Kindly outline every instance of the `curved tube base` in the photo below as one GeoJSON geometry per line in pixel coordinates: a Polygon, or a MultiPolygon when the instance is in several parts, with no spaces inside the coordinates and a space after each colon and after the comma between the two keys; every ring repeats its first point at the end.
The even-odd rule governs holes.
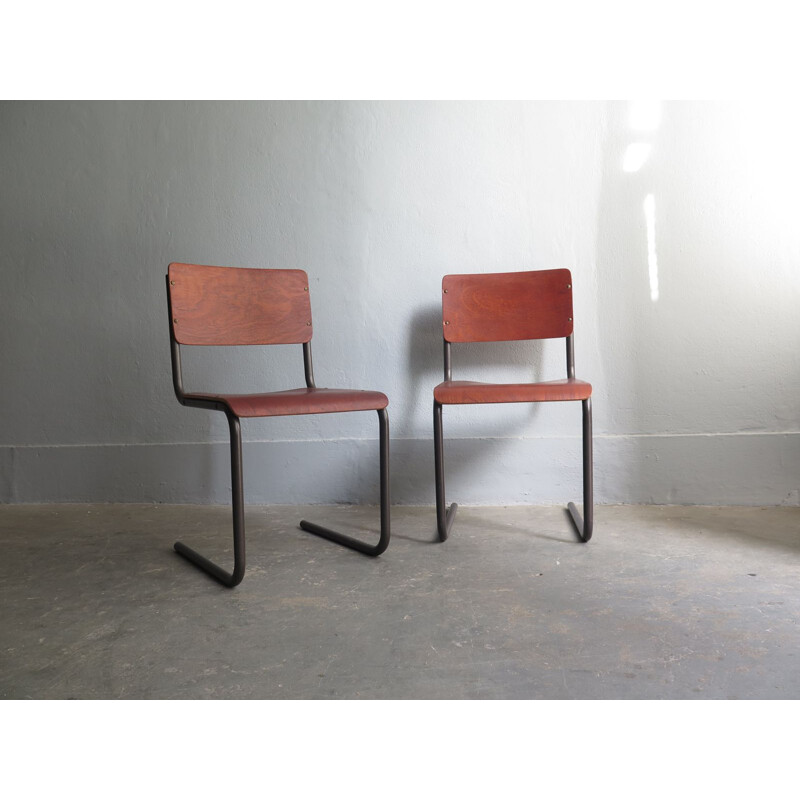
{"type": "Polygon", "coordinates": [[[239,419],[231,414],[227,414],[230,434],[232,497],[234,569],[229,573],[180,541],[174,544],[175,551],[227,587],[232,589],[242,581],[245,571],[245,537],[241,431],[239,419]]]}
{"type": "Polygon", "coordinates": [[[440,543],[446,541],[449,535],[458,507],[458,503],[452,503],[443,514],[437,506],[437,526],[439,539],[440,543]]]}
{"type": "Polygon", "coordinates": [[[571,519],[581,541],[585,543],[591,539],[592,535],[592,519],[587,519],[585,523],[575,504],[570,501],[567,508],[571,519]]]}
{"type": "Polygon", "coordinates": [[[449,535],[458,506],[455,502],[447,508],[445,498],[444,457],[443,448],[442,415],[442,405],[434,401],[434,442],[435,464],[435,483],[438,538],[440,542],[446,541],[449,535]]]}
{"type": "Polygon", "coordinates": [[[370,556],[377,556],[381,554],[387,549],[390,539],[390,503],[389,480],[389,438],[388,415],[385,408],[377,410],[380,430],[380,494],[381,524],[380,537],[377,544],[371,545],[367,543],[317,524],[306,520],[301,520],[299,524],[301,529],[336,543],[370,556]]]}
{"type": "MultiPolygon", "coordinates": [[[[233,572],[228,572],[196,551],[179,541],[174,544],[175,551],[228,588],[232,588],[241,583],[245,573],[245,538],[241,435],[239,419],[232,415],[228,415],[231,443],[231,459],[234,565],[233,572]]],[[[378,556],[387,549],[390,539],[389,447],[389,436],[388,415],[386,409],[379,409],[378,413],[380,426],[380,474],[381,528],[378,544],[371,545],[303,519],[299,525],[303,530],[371,556],[378,556]]]]}
{"type": "Polygon", "coordinates": [[[175,551],[188,560],[206,572],[225,586],[231,588],[237,586],[243,580],[245,569],[243,561],[235,564],[233,572],[229,573],[194,550],[179,541],[174,544],[175,551]]]}
{"type": "MultiPolygon", "coordinates": [[[[585,543],[591,539],[593,530],[593,462],[592,439],[592,411],[591,398],[582,401],[582,450],[584,519],[574,503],[570,502],[567,509],[581,541],[585,543]]],[[[446,506],[445,496],[444,455],[442,421],[442,405],[434,400],[434,449],[437,527],[439,542],[447,541],[457,509],[457,503],[446,506]]]]}
{"type": "Polygon", "coordinates": [[[389,542],[389,536],[388,532],[382,533],[379,542],[375,545],[371,545],[346,535],[309,521],[301,520],[299,524],[300,528],[321,537],[370,556],[377,556],[383,553],[387,549],[389,542]]]}
{"type": "Polygon", "coordinates": [[[593,530],[593,462],[592,439],[592,411],[591,398],[582,401],[582,418],[583,504],[584,518],[578,511],[574,503],[570,502],[567,507],[573,523],[582,542],[586,543],[591,539],[593,530]]]}

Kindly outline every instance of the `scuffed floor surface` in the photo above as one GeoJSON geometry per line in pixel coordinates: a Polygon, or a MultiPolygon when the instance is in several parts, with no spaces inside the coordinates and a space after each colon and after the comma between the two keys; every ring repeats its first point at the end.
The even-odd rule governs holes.
{"type": "Polygon", "coordinates": [[[296,527],[302,517],[376,540],[377,509],[354,507],[248,507],[247,512],[247,573],[239,588],[225,589],[177,555],[171,545],[178,538],[229,568],[231,561],[230,511],[225,507],[142,505],[0,506],[0,698],[478,699],[800,698],[800,508],[598,506],[594,540],[578,544],[564,509],[553,507],[460,507],[449,541],[436,543],[434,509],[395,507],[392,512],[393,538],[387,553],[375,560],[317,538],[296,527]]]}

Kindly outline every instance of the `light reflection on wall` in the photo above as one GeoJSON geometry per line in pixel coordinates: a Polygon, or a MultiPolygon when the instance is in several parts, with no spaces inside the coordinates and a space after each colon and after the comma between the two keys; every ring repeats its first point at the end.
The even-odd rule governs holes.
{"type": "Polygon", "coordinates": [[[648,266],[651,300],[655,303],[659,297],[657,256],[655,242],[655,202],[654,195],[651,193],[644,198],[644,211],[646,223],[648,248],[648,266]]]}
{"type": "Polygon", "coordinates": [[[623,158],[623,172],[631,173],[639,171],[649,156],[652,146],[650,143],[640,142],[635,142],[628,145],[623,158]]]}
{"type": "MultiPolygon", "coordinates": [[[[656,302],[659,297],[658,270],[655,233],[655,199],[653,193],[648,193],[644,199],[643,207],[646,227],[648,259],[648,269],[651,301],[656,302]]],[[[654,133],[661,124],[661,101],[632,101],[629,110],[629,124],[631,129],[637,133],[654,133]]],[[[639,171],[648,159],[653,146],[651,141],[634,141],[629,144],[623,157],[622,170],[627,173],[634,173],[639,171]]]]}

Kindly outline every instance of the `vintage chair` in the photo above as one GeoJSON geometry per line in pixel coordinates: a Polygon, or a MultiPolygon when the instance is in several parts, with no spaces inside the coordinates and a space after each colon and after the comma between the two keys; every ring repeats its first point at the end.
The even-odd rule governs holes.
{"type": "Polygon", "coordinates": [[[456,502],[446,508],[445,497],[442,416],[442,405],[566,401],[581,401],[583,420],[583,482],[584,520],[572,502],[567,507],[581,540],[587,543],[592,535],[593,517],[591,384],[575,379],[574,361],[571,275],[568,269],[489,274],[456,274],[444,276],[442,287],[443,334],[444,342],[444,381],[434,388],[434,436],[437,525],[440,542],[447,539],[457,508],[456,502]],[[500,384],[451,380],[451,343],[509,341],[566,337],[566,379],[534,383],[500,384]]]}
{"type": "Polygon", "coordinates": [[[308,279],[305,271],[284,269],[247,269],[171,263],[167,275],[173,385],[178,400],[182,405],[221,411],[226,415],[230,431],[234,564],[231,574],[180,542],[174,544],[176,551],[228,587],[239,585],[245,573],[245,531],[240,418],[345,412],[371,410],[377,411],[380,431],[380,537],[377,544],[369,544],[304,520],[299,525],[304,530],[372,556],[382,554],[389,544],[390,532],[388,398],[380,392],[343,389],[315,388],[311,352],[312,327],[308,279]],[[224,394],[186,393],[183,388],[180,345],[257,345],[302,343],[306,387],[260,394],[224,394]]]}

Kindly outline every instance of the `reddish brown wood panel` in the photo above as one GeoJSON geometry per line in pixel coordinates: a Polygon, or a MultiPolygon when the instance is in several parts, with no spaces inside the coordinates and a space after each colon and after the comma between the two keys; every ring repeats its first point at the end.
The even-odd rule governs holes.
{"type": "Polygon", "coordinates": [[[307,274],[302,270],[236,268],[172,263],[168,271],[170,311],[175,338],[179,343],[189,345],[240,345],[302,343],[312,338],[311,313],[307,274]]]}
{"type": "Polygon", "coordinates": [[[237,417],[255,417],[331,413],[384,409],[388,404],[388,398],[381,392],[362,390],[313,388],[302,388],[270,393],[241,395],[196,394],[188,395],[192,398],[224,402],[237,417]]]}
{"type": "Polygon", "coordinates": [[[564,379],[546,382],[521,384],[496,384],[466,381],[446,381],[434,387],[434,399],[441,404],[465,404],[566,401],[583,400],[589,398],[592,393],[592,387],[589,383],[574,379],[564,379]]]}
{"type": "Polygon", "coordinates": [[[444,276],[442,287],[443,335],[448,342],[504,341],[564,337],[569,336],[573,331],[571,276],[569,269],[487,274],[456,274],[444,276]]]}

